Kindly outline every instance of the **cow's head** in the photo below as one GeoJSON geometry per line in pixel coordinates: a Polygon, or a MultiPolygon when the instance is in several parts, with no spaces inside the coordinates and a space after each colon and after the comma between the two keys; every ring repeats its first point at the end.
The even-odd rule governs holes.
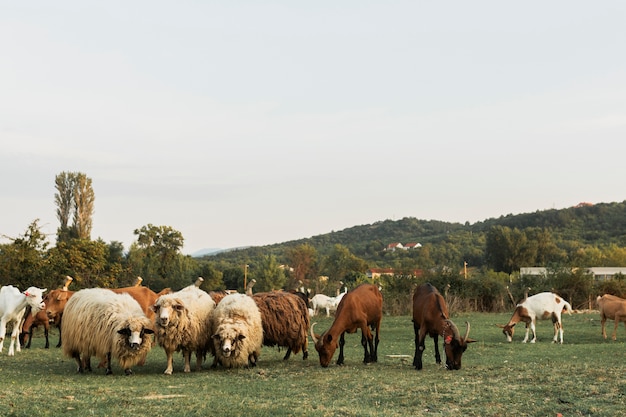
{"type": "Polygon", "coordinates": [[[336,349],[338,345],[338,341],[331,334],[325,333],[321,335],[315,335],[313,328],[318,323],[314,323],[311,327],[310,332],[315,345],[315,348],[319,355],[320,361],[320,365],[323,367],[328,367],[336,349]]]}
{"type": "Polygon", "coordinates": [[[464,337],[461,337],[457,327],[451,320],[446,320],[447,327],[443,334],[444,340],[444,349],[446,356],[446,368],[449,370],[457,370],[461,369],[461,362],[462,356],[469,344],[477,341],[469,338],[470,324],[466,321],[466,332],[464,337]]]}

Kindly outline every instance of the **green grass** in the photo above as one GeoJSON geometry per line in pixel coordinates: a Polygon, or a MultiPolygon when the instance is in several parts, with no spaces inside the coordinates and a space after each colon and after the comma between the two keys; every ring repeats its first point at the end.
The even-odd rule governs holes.
{"type": "MultiPolygon", "coordinates": [[[[409,415],[440,416],[557,416],[620,416],[626,409],[626,331],[620,326],[617,342],[601,338],[598,314],[564,315],[565,345],[552,344],[552,322],[538,322],[538,343],[521,344],[523,326],[519,328],[513,343],[507,343],[496,323],[506,323],[510,314],[477,314],[454,315],[453,319],[463,334],[464,320],[472,323],[471,337],[480,340],[467,348],[461,371],[448,371],[435,364],[432,340],[427,339],[423,370],[418,372],[411,366],[414,349],[412,324],[409,317],[385,317],[383,321],[378,363],[364,366],[359,334],[346,335],[346,365],[321,368],[314,348],[310,345],[310,358],[303,362],[301,354],[283,362],[284,351],[264,347],[257,368],[236,370],[210,369],[184,374],[180,355],[175,356],[174,375],[164,376],[165,356],[161,348],[154,347],[145,366],[134,368],[135,375],[125,377],[119,366],[113,366],[114,375],[105,376],[102,368],[90,374],[77,375],[74,361],[64,357],[58,348],[43,349],[42,335],[34,339],[32,348],[7,358],[7,342],[0,358],[0,416],[194,416],[225,415],[288,416],[405,416],[409,415]],[[386,355],[409,355],[411,358],[393,358],[386,355]]],[[[328,328],[331,319],[317,318],[316,332],[328,328]]],[[[55,345],[57,334],[53,334],[50,344],[55,345]]]]}

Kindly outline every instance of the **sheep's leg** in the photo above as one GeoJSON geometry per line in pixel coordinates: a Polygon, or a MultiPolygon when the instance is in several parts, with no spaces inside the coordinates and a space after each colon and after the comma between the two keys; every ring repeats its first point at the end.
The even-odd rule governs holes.
{"type": "Polygon", "coordinates": [[[248,358],[248,367],[256,367],[257,365],[258,355],[256,351],[250,354],[248,358]]]}
{"type": "MultiPolygon", "coordinates": [[[[603,313],[601,316],[601,329],[602,335],[604,339],[607,339],[607,335],[605,330],[605,326],[607,318],[603,313]]],[[[626,326],[626,321],[625,324],[626,326]]]]}
{"type": "MultiPolygon", "coordinates": [[[[529,337],[530,323],[526,323],[525,326],[525,336],[523,340],[522,339],[522,343],[527,343],[529,337]]],[[[533,333],[534,335],[534,332],[533,333]]]]}
{"type": "Polygon", "coordinates": [[[185,350],[183,351],[184,363],[184,372],[187,373],[191,372],[190,362],[191,360],[191,351],[185,350]]]}
{"type": "Polygon", "coordinates": [[[72,356],[76,361],[78,366],[77,371],[77,373],[84,373],[83,363],[80,357],[80,353],[76,352],[74,352],[73,351],[72,356]]]}
{"type": "Polygon", "coordinates": [[[289,347],[287,350],[286,354],[283,359],[284,360],[288,360],[292,352],[292,349],[289,347]]]}
{"type": "Polygon", "coordinates": [[[91,357],[85,354],[83,356],[83,369],[84,369],[90,372],[92,371],[91,362],[91,357]]]}
{"type": "Polygon", "coordinates": [[[200,371],[202,369],[202,365],[204,361],[205,357],[205,355],[202,351],[198,350],[197,352],[196,350],[196,371],[200,371]]]}
{"type": "Polygon", "coordinates": [[[108,352],[106,358],[106,375],[110,375],[112,374],[111,359],[111,352],[108,352]]]}
{"type": "Polygon", "coordinates": [[[164,370],[164,374],[169,375],[171,375],[173,371],[173,352],[169,351],[166,352],[167,360],[167,366],[165,372],[164,370]]]}

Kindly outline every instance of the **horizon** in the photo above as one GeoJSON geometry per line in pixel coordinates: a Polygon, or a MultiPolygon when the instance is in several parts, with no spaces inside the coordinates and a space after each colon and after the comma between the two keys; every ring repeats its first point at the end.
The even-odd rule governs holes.
{"type": "Polygon", "coordinates": [[[0,17],[0,115],[0,175],[4,180],[0,235],[19,236],[38,218],[44,234],[56,235],[55,176],[62,172],[81,172],[91,178],[96,199],[92,235],[107,242],[120,241],[127,249],[137,238],[132,232],[146,225],[167,226],[183,233],[185,254],[207,247],[263,246],[389,219],[409,217],[463,223],[510,214],[569,207],[582,201],[620,201],[626,166],[622,160],[626,130],[626,55],[618,53],[626,36],[626,3],[615,0],[594,4],[578,0],[516,3],[491,0],[440,2],[294,2],[279,0],[261,4],[246,2],[98,2],[33,0],[26,2],[5,2],[0,17]]]}

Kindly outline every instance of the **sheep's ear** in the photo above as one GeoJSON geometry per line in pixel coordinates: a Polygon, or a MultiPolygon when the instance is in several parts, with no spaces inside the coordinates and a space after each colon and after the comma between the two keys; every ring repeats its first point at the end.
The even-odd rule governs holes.
{"type": "Polygon", "coordinates": [[[213,334],[211,337],[212,339],[219,340],[220,338],[219,334],[215,333],[217,334],[213,334]]]}
{"type": "Polygon", "coordinates": [[[125,336],[130,336],[131,334],[131,332],[129,328],[125,328],[118,330],[118,333],[125,336]]]}
{"type": "Polygon", "coordinates": [[[154,332],[154,330],[150,328],[144,328],[144,333],[147,334],[153,334],[154,332]]]}
{"type": "Polygon", "coordinates": [[[246,336],[242,334],[238,335],[237,339],[240,341],[241,341],[246,338],[246,336]]]}

